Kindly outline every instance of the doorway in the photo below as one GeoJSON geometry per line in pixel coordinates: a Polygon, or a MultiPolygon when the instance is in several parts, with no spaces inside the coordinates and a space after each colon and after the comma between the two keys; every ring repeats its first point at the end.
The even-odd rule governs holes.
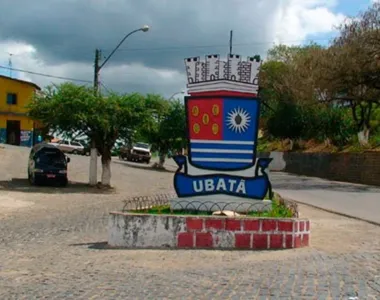
{"type": "Polygon", "coordinates": [[[7,139],[6,143],[12,145],[20,145],[20,121],[11,120],[7,120],[7,127],[6,129],[7,139]]]}

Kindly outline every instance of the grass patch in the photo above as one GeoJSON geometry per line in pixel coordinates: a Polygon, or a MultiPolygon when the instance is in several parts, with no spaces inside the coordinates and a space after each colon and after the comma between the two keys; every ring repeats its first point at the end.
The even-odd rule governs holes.
{"type": "MultiPolygon", "coordinates": [[[[272,210],[267,212],[266,211],[260,212],[248,212],[247,214],[239,213],[241,216],[254,217],[260,217],[283,218],[289,218],[293,217],[293,210],[290,208],[282,201],[275,196],[272,202],[272,210]]],[[[132,213],[143,213],[155,215],[189,215],[208,216],[212,215],[212,212],[193,211],[187,210],[171,210],[169,205],[163,205],[159,206],[155,206],[145,210],[139,211],[129,211],[132,213]]]]}
{"type": "Polygon", "coordinates": [[[297,139],[293,140],[293,148],[291,148],[290,140],[288,139],[280,140],[267,137],[263,137],[259,139],[257,147],[257,152],[262,153],[275,151],[284,152],[294,152],[317,153],[321,152],[326,153],[362,153],[368,151],[380,151],[380,129],[376,130],[378,131],[371,132],[369,143],[367,146],[361,146],[359,143],[356,135],[351,138],[350,142],[345,145],[338,146],[331,144],[327,144],[324,140],[323,142],[311,139],[309,140],[303,140],[297,139]]]}

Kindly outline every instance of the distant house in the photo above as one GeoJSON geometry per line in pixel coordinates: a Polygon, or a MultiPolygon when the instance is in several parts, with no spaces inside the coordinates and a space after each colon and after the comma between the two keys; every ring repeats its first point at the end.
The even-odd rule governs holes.
{"type": "MultiPolygon", "coordinates": [[[[337,94],[335,99],[331,101],[327,102],[330,106],[336,108],[349,107],[351,106],[351,102],[347,100],[345,100],[347,95],[343,92],[337,94]]],[[[320,95],[317,91],[316,94],[320,96],[316,99],[321,102],[326,102],[326,94],[324,93],[320,93],[320,95]]]]}
{"type": "Polygon", "coordinates": [[[4,143],[13,145],[17,145],[31,147],[37,139],[36,133],[36,128],[40,126],[27,116],[27,109],[26,107],[30,102],[34,94],[42,89],[39,86],[33,83],[0,75],[0,143],[4,143]]]}

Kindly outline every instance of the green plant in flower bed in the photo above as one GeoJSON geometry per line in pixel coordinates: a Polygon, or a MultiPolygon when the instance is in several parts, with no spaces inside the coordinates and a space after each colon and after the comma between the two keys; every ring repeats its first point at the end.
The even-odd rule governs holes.
{"type": "MultiPolygon", "coordinates": [[[[284,218],[289,218],[293,217],[293,212],[291,208],[287,207],[285,203],[275,195],[274,199],[272,201],[272,211],[254,212],[249,212],[245,215],[249,217],[261,217],[284,218]]],[[[143,213],[159,215],[163,214],[170,215],[200,215],[204,216],[208,215],[212,215],[212,212],[199,211],[183,210],[171,210],[170,205],[162,205],[160,206],[155,206],[145,210],[139,211],[130,211],[133,213],[143,213]]],[[[240,213],[241,216],[245,214],[240,213]]]]}

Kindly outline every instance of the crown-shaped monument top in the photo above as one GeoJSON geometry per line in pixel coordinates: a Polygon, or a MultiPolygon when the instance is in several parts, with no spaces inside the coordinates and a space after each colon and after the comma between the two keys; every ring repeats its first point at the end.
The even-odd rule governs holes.
{"type": "Polygon", "coordinates": [[[241,56],[231,54],[227,56],[227,60],[221,60],[219,55],[206,55],[205,61],[201,61],[199,57],[188,58],[184,60],[187,72],[188,83],[187,86],[189,93],[224,91],[228,91],[257,94],[258,90],[258,77],[261,61],[258,59],[252,57],[248,57],[247,60],[243,61],[241,56]]]}

